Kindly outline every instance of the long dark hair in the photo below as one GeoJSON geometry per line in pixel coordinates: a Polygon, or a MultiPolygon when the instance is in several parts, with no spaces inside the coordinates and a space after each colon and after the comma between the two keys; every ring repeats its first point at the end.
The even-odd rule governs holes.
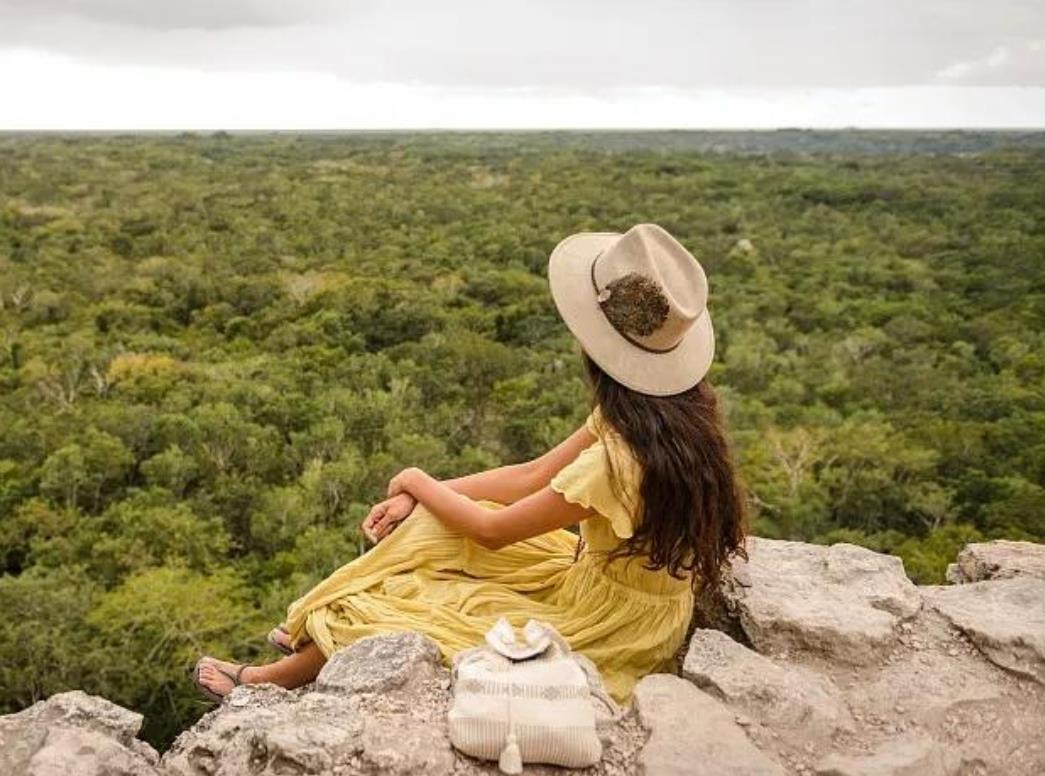
{"type": "MultiPolygon", "coordinates": [[[[733,554],[748,559],[744,544],[749,519],[747,492],[737,473],[714,390],[706,377],[686,392],[662,397],[639,393],[620,384],[602,370],[586,352],[582,352],[595,404],[599,407],[603,420],[622,436],[642,470],[638,514],[634,534],[609,553],[606,560],[624,556],[647,556],[646,569],[666,569],[675,578],[691,577],[695,588],[703,584],[717,585],[723,563],[733,554]]],[[[623,494],[618,472],[613,470],[611,458],[611,484],[617,494],[623,494]]]]}

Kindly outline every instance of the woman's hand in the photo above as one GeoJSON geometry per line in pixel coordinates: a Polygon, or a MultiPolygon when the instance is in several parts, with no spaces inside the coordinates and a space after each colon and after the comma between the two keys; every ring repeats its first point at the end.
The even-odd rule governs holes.
{"type": "Polygon", "coordinates": [[[403,493],[411,494],[413,484],[419,475],[424,473],[416,467],[410,467],[403,470],[389,481],[387,496],[390,497],[403,493]]]}
{"type": "Polygon", "coordinates": [[[402,492],[375,505],[361,524],[361,528],[369,540],[376,544],[386,536],[401,522],[410,515],[418,501],[408,493],[402,492]]]}

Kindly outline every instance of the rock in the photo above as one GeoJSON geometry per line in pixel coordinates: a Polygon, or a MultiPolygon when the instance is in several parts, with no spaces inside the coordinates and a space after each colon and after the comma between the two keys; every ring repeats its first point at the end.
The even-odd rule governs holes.
{"type": "Polygon", "coordinates": [[[837,729],[850,730],[854,724],[844,700],[831,680],[804,667],[793,665],[783,666],[736,642],[720,631],[699,628],[694,634],[683,664],[683,675],[705,691],[763,721],[784,727],[799,727],[829,735],[837,729]]]}
{"type": "Polygon", "coordinates": [[[178,737],[163,758],[165,773],[174,776],[201,776],[215,774],[253,774],[260,776],[290,773],[299,774],[327,774],[339,769],[347,773],[361,772],[355,766],[363,749],[364,721],[347,698],[323,693],[296,694],[271,685],[237,687],[221,706],[204,716],[195,726],[178,737]]]}
{"type": "Polygon", "coordinates": [[[923,735],[906,735],[885,742],[870,755],[855,755],[831,754],[819,762],[815,769],[816,776],[951,776],[956,773],[958,758],[936,742],[923,735]]]}
{"type": "Polygon", "coordinates": [[[143,720],[142,716],[101,698],[78,691],[57,694],[21,712],[0,718],[0,773],[22,776],[58,776],[65,773],[80,776],[144,776],[157,773],[158,753],[136,737],[143,720]]]}
{"type": "Polygon", "coordinates": [[[435,776],[452,773],[456,760],[439,713],[446,703],[432,701],[433,692],[446,695],[446,670],[441,666],[439,648],[428,638],[412,631],[364,638],[332,655],[309,690],[291,692],[272,685],[237,687],[220,708],[204,717],[195,727],[178,738],[163,760],[170,773],[185,776],[209,775],[214,762],[231,774],[326,774],[330,773],[403,775],[423,772],[435,776]],[[427,710],[434,720],[408,713],[415,705],[427,710]]]}
{"type": "Polygon", "coordinates": [[[438,646],[430,639],[418,633],[408,631],[399,633],[364,638],[337,652],[327,661],[316,680],[316,690],[321,692],[354,693],[381,693],[397,690],[407,691],[434,676],[439,665],[440,657],[438,646]]]}
{"type": "Polygon", "coordinates": [[[640,721],[650,732],[650,738],[641,753],[639,763],[641,772],[650,776],[672,776],[676,774],[690,776],[716,776],[727,773],[733,776],[784,776],[785,770],[755,746],[734,719],[733,713],[722,703],[685,680],[670,674],[653,674],[643,678],[635,689],[635,701],[640,721]]]}
{"type": "Polygon", "coordinates": [[[987,658],[1002,667],[1045,683],[1045,580],[1027,576],[1017,576],[1011,578],[974,582],[953,586],[927,587],[924,593],[926,600],[968,636],[987,658]]]}
{"type": "Polygon", "coordinates": [[[1000,687],[978,653],[960,661],[936,652],[931,652],[929,661],[898,661],[875,672],[861,683],[861,693],[857,703],[867,710],[890,716],[895,723],[904,718],[928,723],[941,718],[952,709],[967,706],[989,707],[1000,703],[1004,696],[1004,688],[1000,687]]]}
{"type": "MultiPolygon", "coordinates": [[[[1045,581],[1025,572],[952,586],[911,586],[896,559],[847,545],[825,547],[749,538],[750,561],[724,570],[724,584],[700,593],[691,640],[678,659],[684,677],[658,673],[640,680],[631,710],[599,709],[596,726],[604,746],[602,762],[584,771],[587,776],[699,774],[921,774],[1036,776],[1045,773],[1045,670],[1045,581]],[[708,621],[728,631],[708,630],[708,621]]],[[[401,632],[364,639],[333,655],[314,684],[290,692],[272,685],[243,686],[178,738],[162,759],[137,737],[141,716],[84,693],[64,693],[0,720],[0,776],[275,776],[372,776],[413,774],[494,776],[498,764],[466,757],[449,746],[445,718],[451,702],[450,674],[434,643],[417,633],[401,632]]],[[[557,776],[563,769],[527,763],[528,776],[557,776]]],[[[595,665],[582,661],[596,690],[601,681],[595,665]]],[[[994,563],[992,574],[1008,574],[1013,564],[994,563]]]]}
{"type": "Polygon", "coordinates": [[[454,752],[441,726],[435,727],[412,718],[399,716],[391,718],[368,718],[363,734],[363,761],[373,772],[393,776],[410,776],[417,774],[436,776],[453,773],[455,766],[454,752]]]}
{"type": "MultiPolygon", "coordinates": [[[[442,664],[434,643],[417,633],[397,633],[367,638],[333,654],[314,684],[291,692],[271,685],[237,687],[221,705],[180,736],[163,758],[164,776],[275,776],[312,774],[326,776],[405,776],[422,773],[428,776],[484,776],[498,773],[497,763],[475,760],[451,748],[445,717],[450,704],[449,673],[442,664]]],[[[622,718],[600,730],[605,746],[603,760],[589,774],[631,774],[645,734],[633,718],[622,718]]],[[[535,775],[546,772],[539,766],[527,764],[527,772],[535,775]]]]}
{"type": "Polygon", "coordinates": [[[1004,579],[1019,576],[1028,576],[1045,580],[1045,545],[1023,541],[996,540],[988,542],[972,543],[965,546],[959,554],[955,563],[948,566],[946,575],[947,581],[958,584],[993,579],[1004,579]]]}
{"type": "Polygon", "coordinates": [[[724,576],[720,599],[728,613],[701,611],[701,619],[712,623],[734,615],[750,643],[762,653],[808,651],[852,665],[862,665],[877,658],[895,642],[894,626],[917,613],[922,603],[917,588],[904,573],[901,559],[847,543],[824,546],[749,536],[747,542],[749,560],[735,558],[731,574],[724,576]]]}

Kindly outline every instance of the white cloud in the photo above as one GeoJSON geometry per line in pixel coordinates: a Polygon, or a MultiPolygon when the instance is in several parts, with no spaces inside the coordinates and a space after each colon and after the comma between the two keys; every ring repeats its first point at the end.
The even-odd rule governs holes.
{"type": "Polygon", "coordinates": [[[0,72],[18,74],[5,84],[5,98],[0,104],[0,129],[170,129],[491,128],[718,128],[799,126],[806,127],[1038,127],[1045,126],[1045,87],[970,87],[936,86],[842,89],[822,88],[716,88],[632,87],[589,91],[577,89],[453,87],[398,83],[352,83],[325,72],[210,72],[186,68],[83,64],[70,58],[29,49],[0,51],[0,72]]]}
{"type": "Polygon", "coordinates": [[[125,27],[156,30],[171,29],[224,29],[244,27],[280,27],[312,20],[330,20],[344,15],[347,3],[336,0],[213,0],[180,0],[176,2],[141,0],[0,0],[0,14],[10,25],[43,19],[51,24],[67,21],[79,22],[90,21],[125,27]]]}
{"type": "Polygon", "coordinates": [[[980,0],[589,0],[109,0],[0,0],[0,46],[40,49],[67,54],[83,62],[247,72],[295,71],[326,72],[357,83],[395,82],[453,86],[526,87],[598,90],[620,87],[881,87],[947,82],[933,76],[958,64],[962,84],[1045,86],[1045,56],[1026,45],[1045,36],[1045,4],[1039,0],[993,0],[988,9],[980,0]],[[961,69],[1001,45],[1011,54],[1012,62],[998,67],[961,69]]]}
{"type": "Polygon", "coordinates": [[[979,59],[952,63],[936,73],[936,78],[942,81],[961,82],[996,74],[1005,68],[1013,65],[1018,58],[1025,58],[1032,61],[1023,64],[1030,64],[1036,59],[1040,59],[1041,41],[1032,40],[1027,42],[1021,49],[1018,57],[1014,56],[1009,47],[1002,45],[996,47],[987,55],[979,59]]]}
{"type": "Polygon", "coordinates": [[[0,127],[454,127],[839,126],[1041,126],[1045,80],[1045,4],[1040,0],[994,0],[988,9],[976,0],[510,0],[0,0],[0,72],[5,78],[0,127]]]}

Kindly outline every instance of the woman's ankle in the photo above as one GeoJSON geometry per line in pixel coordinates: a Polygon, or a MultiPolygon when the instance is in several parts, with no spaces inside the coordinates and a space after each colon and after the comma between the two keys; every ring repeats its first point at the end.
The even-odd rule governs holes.
{"type": "Polygon", "coordinates": [[[267,678],[267,665],[259,666],[248,666],[244,668],[240,678],[241,684],[260,684],[272,681],[267,678]]]}

